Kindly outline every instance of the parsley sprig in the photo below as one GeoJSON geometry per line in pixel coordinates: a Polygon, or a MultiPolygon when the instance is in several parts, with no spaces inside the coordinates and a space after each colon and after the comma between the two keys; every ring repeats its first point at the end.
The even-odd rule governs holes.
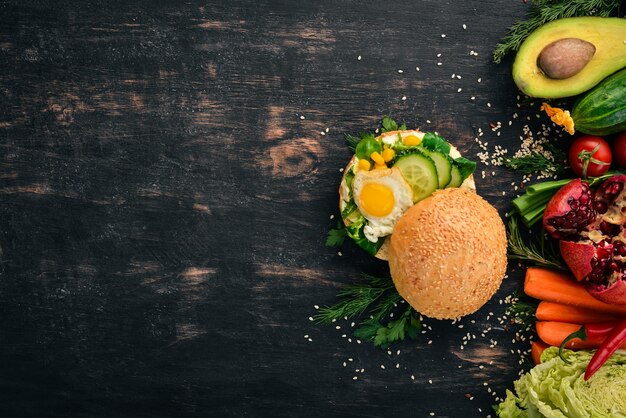
{"type": "Polygon", "coordinates": [[[347,231],[342,221],[337,222],[337,228],[330,229],[327,236],[325,243],[326,247],[337,247],[341,246],[344,242],[347,236],[347,231]]]}
{"type": "Polygon", "coordinates": [[[503,57],[510,52],[517,51],[524,40],[536,29],[548,22],[562,18],[593,15],[607,17],[617,12],[622,0],[533,0],[527,19],[523,20],[517,21],[512,25],[508,33],[495,48],[493,52],[493,59],[495,63],[500,63],[503,57]]]}
{"type": "Polygon", "coordinates": [[[350,285],[341,290],[338,295],[340,301],[332,306],[322,307],[319,312],[314,318],[317,322],[327,324],[340,319],[354,319],[369,315],[366,319],[362,320],[354,332],[355,337],[372,342],[377,346],[385,348],[394,342],[403,340],[407,338],[414,339],[421,329],[421,324],[414,310],[408,305],[403,309],[397,319],[388,319],[404,302],[397,292],[391,279],[387,277],[378,277],[364,274],[364,282],[350,285]]]}

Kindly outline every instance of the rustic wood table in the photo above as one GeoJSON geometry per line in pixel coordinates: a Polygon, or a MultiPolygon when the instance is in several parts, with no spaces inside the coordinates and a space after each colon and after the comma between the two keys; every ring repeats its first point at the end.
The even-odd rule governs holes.
{"type": "MultiPolygon", "coordinates": [[[[506,308],[498,301],[520,287],[522,274],[515,264],[496,297],[481,311],[455,324],[427,319],[427,333],[384,350],[350,338],[349,322],[328,326],[313,324],[314,306],[334,304],[337,291],[364,272],[384,274],[387,267],[348,243],[338,250],[324,247],[325,234],[336,222],[340,170],[350,157],[343,135],[375,128],[383,114],[424,130],[437,130],[471,159],[478,160],[478,135],[491,153],[497,143],[513,153],[519,146],[523,124],[540,127],[535,107],[519,106],[511,76],[511,58],[496,66],[489,53],[513,21],[524,16],[530,6],[521,0],[423,1],[297,1],[293,0],[85,1],[0,1],[0,404],[2,417],[35,416],[261,416],[276,417],[393,416],[484,417],[520,371],[518,350],[528,349],[528,343],[513,343],[514,332],[496,319],[506,308]],[[489,127],[501,121],[498,133],[489,127]]],[[[504,214],[521,178],[502,168],[478,164],[477,190],[504,214]]]]}

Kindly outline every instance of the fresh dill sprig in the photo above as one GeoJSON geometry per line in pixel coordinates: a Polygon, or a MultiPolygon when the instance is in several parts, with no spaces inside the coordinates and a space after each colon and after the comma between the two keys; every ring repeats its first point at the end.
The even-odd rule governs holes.
{"type": "Polygon", "coordinates": [[[402,298],[397,292],[392,280],[387,277],[377,277],[364,274],[365,282],[348,286],[341,290],[338,295],[341,300],[335,305],[321,308],[319,312],[313,319],[318,322],[327,324],[343,318],[352,319],[362,316],[367,312],[369,317],[362,321],[355,330],[354,334],[357,338],[373,342],[375,346],[387,347],[394,342],[403,340],[408,337],[412,339],[416,337],[421,329],[421,324],[414,311],[409,305],[397,319],[388,320],[393,311],[402,303],[402,298]]]}
{"type": "Polygon", "coordinates": [[[530,154],[506,159],[504,163],[505,166],[514,170],[522,172],[524,174],[531,174],[541,172],[555,174],[560,174],[567,170],[566,162],[566,157],[564,151],[549,142],[545,142],[542,146],[544,150],[549,152],[534,151],[530,154]]]}
{"type": "Polygon", "coordinates": [[[562,262],[555,249],[550,245],[546,249],[545,240],[542,232],[538,238],[539,242],[538,244],[530,238],[526,241],[523,239],[517,220],[517,216],[514,214],[509,217],[508,228],[508,249],[507,254],[509,259],[515,259],[525,261],[538,266],[561,270],[567,270],[562,262]]]}
{"type": "Polygon", "coordinates": [[[506,314],[517,323],[527,328],[533,325],[536,321],[536,316],[537,304],[523,298],[526,298],[518,291],[516,291],[513,296],[512,303],[506,310],[506,314]]]}
{"type": "Polygon", "coordinates": [[[611,15],[618,10],[622,0],[534,0],[526,20],[516,21],[511,27],[508,34],[497,45],[493,52],[493,59],[495,63],[500,63],[502,59],[507,53],[518,50],[523,41],[536,29],[548,22],[562,18],[593,15],[606,17],[611,15]]]}
{"type": "Polygon", "coordinates": [[[345,137],[345,142],[349,149],[353,152],[355,152],[357,144],[361,141],[362,137],[360,136],[355,136],[350,134],[346,134],[345,137]]]}
{"type": "Polygon", "coordinates": [[[318,322],[327,324],[331,322],[345,317],[352,318],[359,316],[363,313],[386,292],[394,288],[393,283],[390,279],[381,278],[367,275],[364,275],[366,282],[347,286],[338,293],[338,297],[342,300],[335,305],[328,307],[322,307],[319,312],[314,318],[318,322]]]}

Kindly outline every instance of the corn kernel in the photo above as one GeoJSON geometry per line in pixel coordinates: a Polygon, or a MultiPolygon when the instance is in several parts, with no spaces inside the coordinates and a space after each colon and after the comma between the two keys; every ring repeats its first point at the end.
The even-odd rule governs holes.
{"type": "Polygon", "coordinates": [[[394,158],[395,154],[394,150],[387,148],[383,150],[382,156],[385,162],[389,162],[390,161],[394,158]]]}
{"type": "Polygon", "coordinates": [[[415,146],[419,145],[422,141],[420,138],[414,135],[409,135],[403,139],[404,144],[407,146],[415,146]]]}
{"type": "Polygon", "coordinates": [[[387,165],[385,163],[381,164],[376,163],[375,165],[375,169],[386,169],[387,167],[387,165]]]}
{"type": "Polygon", "coordinates": [[[363,170],[368,171],[369,171],[371,167],[371,163],[367,160],[364,159],[360,159],[358,163],[358,167],[363,170]]]}
{"type": "Polygon", "coordinates": [[[378,165],[385,164],[385,160],[383,158],[380,153],[375,151],[370,156],[371,159],[378,165]]]}

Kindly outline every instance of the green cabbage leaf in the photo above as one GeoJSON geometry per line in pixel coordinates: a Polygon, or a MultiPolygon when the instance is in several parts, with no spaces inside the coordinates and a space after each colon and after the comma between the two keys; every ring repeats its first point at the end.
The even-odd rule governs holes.
{"type": "Polygon", "coordinates": [[[592,351],[564,351],[569,364],[560,359],[558,355],[558,348],[552,346],[543,352],[540,363],[514,383],[515,392],[508,391],[505,400],[495,407],[497,415],[504,418],[530,417],[567,418],[626,418],[626,354],[620,353],[614,354],[599,371],[591,377],[589,381],[584,381],[583,376],[588,363],[593,355],[592,351]]]}

